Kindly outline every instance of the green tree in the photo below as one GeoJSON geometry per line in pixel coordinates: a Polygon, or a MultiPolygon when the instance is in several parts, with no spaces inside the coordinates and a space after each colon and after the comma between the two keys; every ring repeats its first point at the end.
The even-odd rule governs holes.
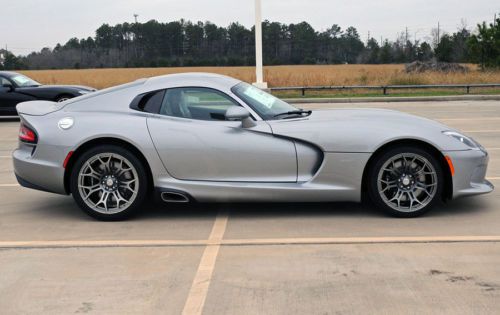
{"type": "Polygon", "coordinates": [[[446,34],[444,34],[440,39],[439,43],[435,49],[435,54],[438,61],[447,62],[453,62],[452,57],[454,49],[453,41],[450,35],[446,34]]]}
{"type": "Polygon", "coordinates": [[[380,63],[384,64],[388,64],[393,62],[394,61],[394,57],[392,53],[392,48],[390,43],[386,40],[382,46],[380,50],[379,59],[380,63]]]}
{"type": "Polygon", "coordinates": [[[469,54],[472,60],[479,63],[483,69],[488,68],[500,68],[500,16],[495,22],[488,25],[484,22],[478,25],[478,29],[477,34],[472,35],[467,42],[467,45],[469,49],[469,54]]]}
{"type": "Polygon", "coordinates": [[[16,57],[13,53],[9,52],[11,51],[3,50],[4,59],[3,64],[3,66],[0,64],[1,65],[3,70],[18,70],[26,68],[21,59],[22,58],[16,57]]]}
{"type": "Polygon", "coordinates": [[[426,42],[423,42],[418,46],[416,54],[417,60],[422,61],[427,61],[433,58],[434,55],[433,52],[432,48],[430,44],[426,42]]]}

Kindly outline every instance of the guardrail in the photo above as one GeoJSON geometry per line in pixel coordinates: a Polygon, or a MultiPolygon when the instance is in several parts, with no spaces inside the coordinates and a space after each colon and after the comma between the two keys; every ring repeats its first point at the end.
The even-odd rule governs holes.
{"type": "Polygon", "coordinates": [[[470,94],[471,89],[476,88],[500,88],[500,83],[494,83],[490,84],[454,84],[432,85],[389,85],[381,86],[365,85],[343,86],[320,86],[298,87],[278,87],[270,88],[271,91],[301,91],[301,95],[305,96],[306,91],[334,90],[353,90],[357,89],[372,90],[380,90],[385,95],[389,95],[388,90],[415,89],[465,89],[466,94],[470,94]]]}

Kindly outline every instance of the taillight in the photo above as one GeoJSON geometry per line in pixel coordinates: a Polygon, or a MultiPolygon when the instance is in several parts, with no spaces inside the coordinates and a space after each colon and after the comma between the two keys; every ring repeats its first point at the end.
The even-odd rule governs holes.
{"type": "Polygon", "coordinates": [[[28,143],[35,144],[37,143],[37,137],[35,132],[31,129],[22,123],[21,124],[19,132],[19,137],[20,141],[28,143]]]}

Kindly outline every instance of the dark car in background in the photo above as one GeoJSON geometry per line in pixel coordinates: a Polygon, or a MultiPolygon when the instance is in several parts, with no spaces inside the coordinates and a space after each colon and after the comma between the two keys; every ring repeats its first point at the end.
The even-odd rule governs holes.
{"type": "Polygon", "coordinates": [[[0,115],[17,115],[16,106],[18,103],[35,100],[45,100],[49,101],[60,102],[79,96],[96,91],[94,88],[82,86],[58,85],[43,85],[24,75],[14,72],[0,71],[0,115]]]}

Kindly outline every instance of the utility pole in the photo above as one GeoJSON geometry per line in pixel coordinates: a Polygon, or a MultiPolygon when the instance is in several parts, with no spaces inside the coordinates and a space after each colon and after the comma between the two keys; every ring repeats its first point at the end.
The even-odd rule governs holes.
{"type": "Polygon", "coordinates": [[[140,15],[136,14],[133,14],[135,20],[135,24],[139,23],[138,22],[138,16],[140,15]]]}
{"type": "Polygon", "coordinates": [[[437,42],[436,46],[439,45],[440,41],[440,22],[438,22],[437,35],[437,42]]]}
{"type": "Polygon", "coordinates": [[[405,40],[404,47],[407,48],[408,38],[408,27],[406,27],[405,32],[405,40]]]}
{"type": "Polygon", "coordinates": [[[263,81],[263,64],[262,33],[262,23],[261,4],[261,0],[255,0],[255,38],[256,60],[256,81],[253,86],[263,89],[268,89],[267,83],[263,81]]]}

